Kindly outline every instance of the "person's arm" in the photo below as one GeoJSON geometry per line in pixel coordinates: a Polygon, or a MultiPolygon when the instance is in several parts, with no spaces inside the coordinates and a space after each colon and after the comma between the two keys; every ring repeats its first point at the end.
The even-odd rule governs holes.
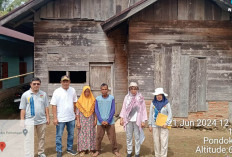
{"type": "Polygon", "coordinates": [[[20,114],[20,118],[21,120],[25,120],[25,112],[27,112],[23,109],[21,109],[20,114]]]}
{"type": "Polygon", "coordinates": [[[50,119],[49,110],[49,104],[47,95],[45,92],[45,112],[47,121],[47,125],[51,124],[50,123],[50,119]]]}
{"type": "Polygon", "coordinates": [[[94,122],[94,128],[97,124],[97,116],[95,112],[94,114],[94,119],[95,117],[94,122]]]}
{"type": "Polygon", "coordinates": [[[113,99],[111,104],[111,108],[109,118],[107,119],[107,123],[110,124],[113,119],[113,117],[115,113],[115,100],[113,99]]]}
{"type": "Polygon", "coordinates": [[[24,94],[21,96],[21,98],[19,108],[20,110],[21,108],[20,114],[20,118],[21,120],[25,120],[26,109],[27,103],[27,99],[24,94]]]}
{"type": "Polygon", "coordinates": [[[77,103],[75,102],[73,104],[74,108],[74,112],[76,116],[76,109],[77,109],[75,104],[77,103]]]}
{"type": "Polygon", "coordinates": [[[57,107],[56,94],[56,90],[53,94],[50,104],[52,105],[53,120],[53,124],[55,125],[58,125],[57,112],[57,107]]]}
{"type": "Polygon", "coordinates": [[[144,99],[142,96],[142,122],[141,126],[144,127],[145,127],[145,123],[147,119],[147,115],[146,104],[144,99]]]}
{"type": "Polygon", "coordinates": [[[57,112],[57,106],[56,105],[52,105],[53,117],[53,123],[54,125],[58,125],[57,112]]]}
{"type": "Polygon", "coordinates": [[[151,119],[154,119],[153,114],[154,109],[153,108],[153,103],[151,102],[150,106],[149,119],[148,123],[149,127],[149,130],[151,133],[152,129],[152,124],[153,120],[151,119]]]}
{"type": "Polygon", "coordinates": [[[45,113],[46,113],[47,125],[51,124],[50,123],[49,108],[47,107],[46,106],[45,113]]]}
{"type": "Polygon", "coordinates": [[[166,125],[171,125],[172,121],[172,113],[170,103],[167,104],[168,117],[166,123],[166,125]]]}
{"type": "Polygon", "coordinates": [[[80,122],[80,113],[77,107],[76,109],[76,125],[78,129],[81,127],[80,122]]]}
{"type": "Polygon", "coordinates": [[[102,125],[103,119],[101,117],[98,107],[98,103],[96,99],[95,104],[95,112],[97,116],[97,118],[102,125]]]}
{"type": "Polygon", "coordinates": [[[76,91],[74,91],[73,100],[74,112],[76,115],[76,110],[77,96],[76,91]]]}
{"type": "Polygon", "coordinates": [[[120,120],[120,125],[123,126],[124,124],[124,119],[126,112],[126,96],[125,96],[122,107],[121,111],[119,116],[121,117],[120,120]]]}

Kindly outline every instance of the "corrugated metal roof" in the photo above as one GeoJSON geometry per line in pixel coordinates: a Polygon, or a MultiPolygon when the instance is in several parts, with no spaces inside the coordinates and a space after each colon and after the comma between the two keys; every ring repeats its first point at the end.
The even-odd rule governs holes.
{"type": "Polygon", "coordinates": [[[27,41],[33,43],[34,43],[34,37],[18,32],[7,28],[5,28],[1,26],[0,27],[0,35],[3,35],[17,39],[24,40],[22,41],[27,41]]]}

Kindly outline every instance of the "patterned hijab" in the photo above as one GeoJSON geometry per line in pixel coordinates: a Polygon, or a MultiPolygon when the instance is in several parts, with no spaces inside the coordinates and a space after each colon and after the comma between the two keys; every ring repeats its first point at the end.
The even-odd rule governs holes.
{"type": "Polygon", "coordinates": [[[94,113],[95,105],[95,99],[91,91],[91,90],[90,86],[84,86],[81,95],[76,104],[76,106],[79,110],[85,117],[89,117],[94,113]],[[90,92],[90,93],[89,97],[86,97],[84,93],[88,88],[90,92]]]}

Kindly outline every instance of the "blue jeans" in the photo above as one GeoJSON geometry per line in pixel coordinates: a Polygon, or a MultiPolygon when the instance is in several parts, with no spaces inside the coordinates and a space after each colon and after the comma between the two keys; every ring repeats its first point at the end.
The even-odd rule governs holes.
{"type": "Polygon", "coordinates": [[[68,133],[67,142],[67,150],[72,150],[73,146],[74,132],[75,124],[75,120],[67,122],[59,122],[57,126],[56,127],[56,151],[58,152],[62,152],[62,140],[63,132],[66,124],[67,127],[66,128],[68,133]]]}

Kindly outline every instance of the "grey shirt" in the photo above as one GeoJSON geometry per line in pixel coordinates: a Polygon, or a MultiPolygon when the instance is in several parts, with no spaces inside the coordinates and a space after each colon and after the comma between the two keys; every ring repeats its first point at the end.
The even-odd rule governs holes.
{"type": "MultiPolygon", "coordinates": [[[[168,116],[166,123],[166,125],[171,125],[172,121],[172,113],[170,103],[167,104],[162,108],[160,113],[164,114],[168,116]]],[[[154,106],[152,102],[151,101],[150,110],[148,125],[154,127],[160,127],[156,125],[155,122],[154,118],[155,112],[154,114],[154,109],[153,105],[154,106]]]]}
{"type": "Polygon", "coordinates": [[[28,125],[36,125],[43,124],[47,122],[45,110],[47,109],[45,108],[49,106],[48,98],[46,93],[40,90],[39,90],[37,94],[34,94],[31,90],[31,89],[27,91],[22,95],[20,104],[19,109],[22,109],[26,111],[25,116],[25,124],[28,125]],[[34,102],[34,106],[35,116],[32,116],[31,113],[30,98],[33,97],[34,102]]]}

